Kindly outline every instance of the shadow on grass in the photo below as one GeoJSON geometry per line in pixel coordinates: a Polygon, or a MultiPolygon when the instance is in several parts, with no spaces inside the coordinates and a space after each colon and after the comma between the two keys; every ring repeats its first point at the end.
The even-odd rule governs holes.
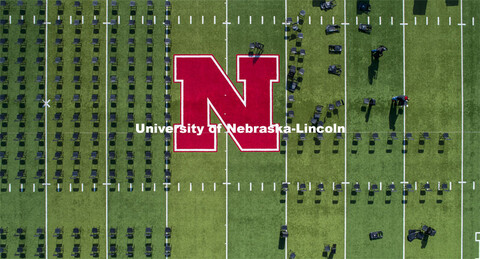
{"type": "Polygon", "coordinates": [[[413,14],[416,15],[425,15],[426,13],[427,4],[428,0],[415,0],[414,3],[413,10],[413,14]]]}
{"type": "Polygon", "coordinates": [[[395,130],[395,125],[398,118],[398,116],[396,102],[392,101],[391,103],[389,117],[389,127],[391,130],[395,130]]]}
{"type": "Polygon", "coordinates": [[[372,55],[371,59],[371,63],[369,67],[368,68],[368,75],[369,83],[372,84],[373,84],[373,80],[377,78],[377,75],[379,66],[379,62],[378,58],[374,58],[372,55]]]}

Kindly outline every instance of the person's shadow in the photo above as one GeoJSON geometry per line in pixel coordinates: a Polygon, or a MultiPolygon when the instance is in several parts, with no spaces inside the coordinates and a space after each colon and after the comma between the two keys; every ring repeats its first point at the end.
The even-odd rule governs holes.
{"type": "Polygon", "coordinates": [[[373,84],[373,79],[376,79],[377,77],[378,70],[379,66],[379,57],[378,53],[373,53],[371,56],[371,63],[369,67],[368,68],[368,73],[369,83],[372,84],[373,84]]]}
{"type": "Polygon", "coordinates": [[[390,111],[389,116],[389,127],[391,130],[395,130],[395,126],[397,119],[399,115],[397,112],[397,106],[396,101],[391,101],[390,111]]]}

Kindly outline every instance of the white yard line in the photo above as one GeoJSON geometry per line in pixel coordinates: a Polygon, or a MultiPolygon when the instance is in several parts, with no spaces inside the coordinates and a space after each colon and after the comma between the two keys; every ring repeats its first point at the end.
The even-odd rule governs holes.
{"type": "MultiPolygon", "coordinates": [[[[462,113],[461,118],[462,123],[461,124],[461,181],[464,182],[464,46],[463,42],[464,42],[463,32],[464,26],[460,26],[461,30],[461,95],[462,99],[461,110],[462,113]]],[[[464,231],[464,184],[461,184],[461,245],[460,258],[463,259],[463,252],[464,244],[463,246],[464,238],[463,239],[464,231]]],[[[460,5],[461,19],[460,23],[463,24],[463,0],[460,0],[460,5]]]]}
{"type": "MultiPolygon", "coordinates": [[[[105,35],[106,35],[105,46],[105,75],[106,73],[105,80],[105,118],[108,118],[108,63],[109,65],[108,58],[108,31],[109,27],[108,25],[109,21],[108,16],[108,0],[105,2],[106,12],[105,35]]],[[[105,218],[105,247],[109,247],[108,244],[109,243],[108,236],[109,232],[108,227],[108,189],[108,185],[105,185],[105,203],[106,201],[105,210],[106,215],[105,218]]],[[[105,119],[105,156],[108,158],[108,121],[109,120],[105,119]]],[[[109,159],[105,159],[105,183],[108,183],[108,160],[109,159]]],[[[105,255],[107,259],[109,258],[108,249],[105,249],[105,255]]]]}
{"type": "MultiPolygon", "coordinates": [[[[225,258],[228,259],[228,181],[229,183],[228,174],[228,134],[229,133],[225,132],[225,143],[226,147],[225,152],[226,159],[225,166],[225,183],[226,198],[225,203],[226,205],[225,210],[226,214],[225,229],[225,244],[226,248],[225,253],[225,258]]],[[[225,48],[225,58],[226,62],[225,71],[228,77],[228,26],[230,23],[228,20],[228,0],[226,0],[225,4],[226,6],[226,20],[224,24],[225,24],[226,33],[225,42],[226,43],[225,48]]],[[[240,18],[238,15],[239,22],[240,24],[240,18]]],[[[250,17],[250,24],[251,22],[251,15],[250,17]]],[[[262,17],[262,24],[263,22],[263,15],[262,17]]]]}
{"type": "MultiPolygon", "coordinates": [[[[406,86],[405,65],[405,29],[406,25],[402,25],[403,37],[403,95],[405,95],[406,86]]],[[[403,257],[401,258],[405,259],[405,237],[406,239],[405,232],[405,204],[403,201],[403,228],[402,230],[403,234],[402,238],[403,244],[402,248],[403,252],[402,253],[403,257]]],[[[404,110],[403,117],[403,135],[405,141],[406,127],[406,105],[403,110],[404,110]]],[[[403,152],[403,178],[404,186],[403,186],[405,189],[406,176],[405,163],[406,155],[405,157],[405,152],[403,152]]],[[[405,24],[405,0],[402,0],[402,23],[405,24]]],[[[402,199],[404,198],[402,193],[402,199]]],[[[393,22],[393,18],[392,16],[392,20],[393,22]]],[[[404,148],[406,147],[401,147],[404,148]]]]}
{"type": "MultiPolygon", "coordinates": [[[[344,182],[347,183],[347,140],[346,142],[347,136],[347,79],[347,29],[344,29],[344,87],[344,102],[345,106],[344,115],[345,139],[344,144],[344,182]]],[[[347,259],[347,190],[347,186],[345,183],[344,200],[344,258],[347,259]]],[[[344,24],[348,23],[347,22],[347,17],[346,0],[344,0],[344,24]]],[[[368,17],[368,24],[370,24],[370,17],[368,17]]]]}
{"type": "MultiPolygon", "coordinates": [[[[48,113],[47,111],[48,105],[45,104],[44,110],[45,118],[45,132],[44,136],[45,140],[45,183],[44,187],[45,193],[45,251],[48,251],[48,113]]],[[[46,0],[45,19],[45,94],[44,99],[47,103],[48,99],[48,0],[46,0]]],[[[48,253],[49,252],[45,253],[45,258],[48,259],[48,253]]]]}
{"type": "MultiPolygon", "coordinates": [[[[286,88],[284,89],[287,89],[287,81],[289,80],[286,80],[288,71],[287,48],[287,39],[288,35],[286,29],[284,33],[285,41],[285,57],[284,55],[285,63],[285,82],[286,88]]],[[[288,182],[288,161],[287,157],[288,151],[288,141],[286,141],[285,148],[285,182],[288,182]]],[[[285,225],[289,224],[288,223],[288,198],[287,200],[288,195],[288,191],[286,192],[285,193],[285,225]]],[[[288,92],[289,91],[285,90],[285,115],[288,111],[287,105],[288,103],[288,92]]],[[[285,259],[289,258],[288,257],[288,241],[286,237],[285,239],[285,259]]],[[[287,14],[288,0],[285,0],[285,7],[284,22],[286,23],[287,19],[287,14]]],[[[287,119],[285,116],[285,125],[287,125],[287,119]]],[[[323,24],[323,17],[321,17],[321,24],[323,24]]],[[[285,27],[289,25],[285,24],[285,27]]]]}

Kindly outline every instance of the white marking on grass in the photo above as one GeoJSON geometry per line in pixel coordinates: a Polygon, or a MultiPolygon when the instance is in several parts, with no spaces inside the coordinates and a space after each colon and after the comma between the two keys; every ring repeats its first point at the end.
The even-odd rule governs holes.
{"type": "Polygon", "coordinates": [[[33,24],[36,24],[36,16],[34,14],[33,19],[33,24]]]}
{"type": "Polygon", "coordinates": [[[144,23],[144,16],[142,16],[142,26],[144,23]]]}
{"type": "Polygon", "coordinates": [[[414,25],[417,25],[417,17],[414,17],[414,25]]]}
{"type": "Polygon", "coordinates": [[[237,188],[239,192],[240,190],[240,181],[237,185],[237,188]]]}
{"type": "MultiPolygon", "coordinates": [[[[286,141],[285,146],[285,182],[288,182],[288,141],[286,141]]],[[[287,225],[288,221],[288,192],[285,192],[285,225],[287,225]]],[[[284,36],[285,40],[284,45],[285,57],[287,57],[287,30],[284,30],[284,36]]],[[[288,95],[288,90],[285,90],[285,98],[284,100],[285,114],[288,110],[288,105],[287,107],[288,101],[287,97],[288,95]]],[[[286,21],[287,17],[287,14],[288,0],[285,0],[284,11],[284,18],[286,21]]],[[[288,241],[289,240],[285,239],[285,259],[289,258],[288,257],[288,241]]],[[[288,69],[288,60],[289,59],[285,58],[285,78],[287,77],[288,69]]],[[[320,21],[322,25],[323,23],[323,16],[321,16],[321,20],[320,21]]],[[[287,119],[285,116],[285,127],[287,124],[287,119]]],[[[287,87],[287,82],[285,82],[285,83],[287,87]]]]}
{"type": "Polygon", "coordinates": [[[320,24],[323,25],[323,16],[321,16],[320,19],[320,24]]]}
{"type": "MultiPolygon", "coordinates": [[[[347,31],[345,28],[344,33],[344,97],[345,103],[344,116],[345,136],[347,133],[347,31]]],[[[347,257],[347,192],[345,189],[344,196],[344,259],[348,258],[347,257]]],[[[344,182],[347,182],[347,141],[344,141],[344,182]]],[[[344,0],[344,23],[347,23],[347,19],[346,0],[344,0]]],[[[345,188],[346,190],[346,185],[345,188]]]]}
{"type": "Polygon", "coordinates": [[[156,192],[156,183],[154,183],[154,192],[156,192]]]}
{"type": "Polygon", "coordinates": [[[476,232],[475,235],[475,241],[479,243],[479,257],[476,259],[480,259],[480,232],[476,232]]]}
{"type": "Polygon", "coordinates": [[[82,18],[81,23],[84,24],[84,16],[82,16],[82,18]]]}
{"type": "Polygon", "coordinates": [[[214,16],[214,24],[216,24],[216,16],[214,16]]]}
{"type": "Polygon", "coordinates": [[[426,25],[428,25],[428,17],[426,17],[426,25]]]}
{"type": "Polygon", "coordinates": [[[192,191],[192,183],[190,181],[190,191],[192,191]]]}
{"type": "Polygon", "coordinates": [[[69,187],[69,191],[72,192],[72,184],[70,182],[69,187]]]}
{"type": "Polygon", "coordinates": [[[156,16],[152,17],[154,18],[154,24],[156,24],[156,16]]]}
{"type": "Polygon", "coordinates": [[[70,16],[70,24],[72,24],[72,16],[70,16]]]}
{"type": "Polygon", "coordinates": [[[368,182],[368,190],[370,190],[370,182],[368,182]]]}
{"type": "Polygon", "coordinates": [[[332,16],[332,24],[335,24],[335,18],[336,17],[332,16]]]}
{"type": "Polygon", "coordinates": [[[311,191],[311,182],[309,182],[309,191],[311,191]]]}
{"type": "Polygon", "coordinates": [[[370,24],[370,16],[368,16],[367,19],[367,24],[370,24]]]}
{"type": "Polygon", "coordinates": [[[9,189],[8,187],[10,193],[11,191],[11,183],[9,183],[9,189]]]}
{"type": "Polygon", "coordinates": [[[382,189],[382,182],[380,182],[380,192],[382,189]]]}
{"type": "Polygon", "coordinates": [[[381,16],[379,16],[379,25],[381,25],[382,21],[381,16]]]}
{"type": "Polygon", "coordinates": [[[309,24],[311,24],[311,16],[309,16],[309,24]]]}
{"type": "Polygon", "coordinates": [[[203,193],[204,189],[204,183],[202,181],[202,189],[201,189],[203,193]]]}
{"type": "Polygon", "coordinates": [[[252,24],[252,16],[249,16],[249,23],[252,24]]]}
{"type": "Polygon", "coordinates": [[[407,26],[409,24],[407,23],[400,23],[401,26],[407,26]]]}
{"type": "Polygon", "coordinates": [[[181,19],[179,15],[177,18],[177,24],[180,24],[181,23],[181,19]]]}
{"type": "Polygon", "coordinates": [[[84,190],[84,184],[82,182],[81,187],[81,192],[85,191],[84,190]]]}
{"type": "Polygon", "coordinates": [[[237,24],[240,24],[240,16],[237,16],[237,24]]]}
{"type": "Polygon", "coordinates": [[[180,192],[180,188],[181,190],[180,185],[180,181],[177,185],[177,189],[179,193],[180,192]]]}
{"type": "Polygon", "coordinates": [[[472,17],[472,26],[476,25],[475,24],[475,19],[476,18],[472,17]]]}
{"type": "Polygon", "coordinates": [[[356,16],[356,25],[358,25],[358,16],[356,16]]]}
{"type": "Polygon", "coordinates": [[[417,190],[417,182],[415,182],[415,190],[417,190]]]}
{"type": "Polygon", "coordinates": [[[276,23],[276,19],[274,15],[273,17],[273,23],[275,26],[276,23]]]}
{"type": "Polygon", "coordinates": [[[297,182],[297,192],[299,189],[299,182],[297,182]]]}
{"type": "Polygon", "coordinates": [[[23,182],[20,186],[21,193],[22,192],[24,192],[24,186],[23,182]]]}
{"type": "Polygon", "coordinates": [[[190,16],[190,24],[192,24],[192,16],[190,16]]]}
{"type": "Polygon", "coordinates": [[[261,191],[263,192],[264,187],[264,183],[262,181],[261,186],[261,191]]]}
{"type": "Polygon", "coordinates": [[[117,192],[120,192],[121,188],[120,187],[120,183],[118,183],[117,188],[117,192]]]}
{"type": "Polygon", "coordinates": [[[144,191],[144,183],[142,181],[141,189],[143,193],[144,191]]]}
{"type": "Polygon", "coordinates": [[[117,23],[120,24],[121,20],[120,16],[118,16],[117,19],[117,23]]]}
{"type": "Polygon", "coordinates": [[[264,16],[261,16],[261,23],[263,26],[264,22],[264,16]]]}
{"type": "Polygon", "coordinates": [[[332,182],[332,190],[335,190],[335,182],[332,182]]]}
{"type": "MultiPolygon", "coordinates": [[[[108,59],[108,26],[109,22],[108,15],[108,2],[110,1],[105,1],[106,13],[105,11],[106,17],[106,22],[105,37],[106,38],[105,42],[105,87],[105,117],[107,117],[108,111],[108,65],[109,64],[108,59]]],[[[108,247],[109,241],[108,236],[109,238],[108,227],[108,195],[109,189],[107,186],[105,189],[105,204],[106,202],[105,209],[105,247],[108,247]]],[[[107,157],[108,151],[108,120],[105,120],[105,154],[107,157]]],[[[108,172],[108,161],[109,160],[105,159],[105,173],[108,172]]],[[[105,181],[104,186],[107,182],[109,186],[111,184],[108,181],[108,174],[106,173],[105,176],[105,181]]],[[[109,258],[109,250],[105,248],[105,258],[109,258]]]]}
{"type": "Polygon", "coordinates": [[[11,24],[11,14],[9,17],[9,24],[11,24]]]}
{"type": "MultiPolygon", "coordinates": [[[[402,45],[403,43],[402,50],[402,54],[403,64],[402,62],[403,70],[403,94],[405,95],[406,88],[405,61],[405,26],[402,26],[402,32],[403,36],[402,45]]],[[[402,214],[403,221],[402,236],[403,243],[402,246],[402,258],[405,259],[405,241],[406,237],[405,232],[405,203],[403,203],[402,214]]],[[[406,109],[404,109],[403,120],[403,136],[405,140],[406,130],[406,109]]],[[[403,154],[403,182],[407,183],[406,182],[406,178],[405,161],[406,157],[404,152],[403,154]]],[[[405,0],[402,0],[402,22],[405,23],[405,0]]],[[[417,185],[415,181],[415,190],[417,187],[417,185]]],[[[393,16],[391,19],[393,26],[393,16]]],[[[405,184],[403,185],[404,189],[405,189],[405,184]]],[[[415,24],[416,22],[416,16],[415,18],[415,24]]]]}
{"type": "Polygon", "coordinates": [[[250,186],[250,191],[252,191],[252,183],[250,182],[249,188],[250,186]]]}
{"type": "Polygon", "coordinates": [[[202,26],[204,23],[204,16],[202,16],[202,26]]]}
{"type": "Polygon", "coordinates": [[[438,187],[436,188],[440,189],[440,182],[438,182],[438,187]]]}
{"type": "Polygon", "coordinates": [[[393,25],[394,20],[392,15],[391,20],[391,25],[393,25]]]}
{"type": "Polygon", "coordinates": [[[276,189],[276,183],[274,181],[273,186],[273,190],[275,193],[276,189]]]}
{"type": "Polygon", "coordinates": [[[34,193],[36,188],[35,187],[35,183],[33,183],[33,191],[34,193]]]}
{"type": "Polygon", "coordinates": [[[214,191],[216,191],[216,183],[214,183],[214,191]]]}
{"type": "Polygon", "coordinates": [[[451,25],[451,17],[449,17],[449,25],[451,25]]]}
{"type": "Polygon", "coordinates": [[[440,17],[437,17],[437,25],[440,25],[440,17]]]}
{"type": "Polygon", "coordinates": [[[133,186],[131,182],[129,185],[129,190],[132,191],[133,190],[133,186]]]}

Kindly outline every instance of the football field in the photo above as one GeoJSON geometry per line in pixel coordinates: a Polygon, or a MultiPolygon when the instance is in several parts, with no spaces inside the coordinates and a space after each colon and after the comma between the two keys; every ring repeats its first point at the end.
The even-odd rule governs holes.
{"type": "MultiPolygon", "coordinates": [[[[0,0],[0,67],[0,254],[1,258],[69,257],[86,258],[164,258],[462,258],[480,258],[480,112],[480,49],[480,0],[336,0],[332,9],[324,10],[325,0],[98,0],[42,0],[0,0]],[[174,54],[212,54],[240,94],[244,95],[244,84],[236,81],[237,54],[260,55],[273,54],[279,57],[280,82],[273,84],[273,123],[291,127],[316,124],[344,127],[344,133],[296,133],[280,134],[280,152],[242,152],[224,130],[218,135],[217,152],[173,152],[173,133],[144,133],[137,125],[170,126],[181,122],[183,108],[180,84],[174,82],[174,54]],[[392,96],[408,95],[408,107],[395,105],[392,96]],[[389,49],[376,59],[371,51],[383,45],[389,49]],[[378,231],[383,232],[383,239],[371,240],[369,234],[378,231]],[[329,45],[341,45],[340,53],[329,53],[329,45]],[[371,33],[360,32],[361,24],[372,25],[371,33]],[[331,64],[342,70],[336,75],[327,72],[331,64]],[[264,45],[262,52],[249,46],[255,41],[264,45]],[[372,5],[369,13],[358,10],[360,4],[372,5]],[[334,33],[326,33],[327,25],[338,25],[334,33]],[[288,227],[288,237],[282,237],[281,228],[288,227]]],[[[211,124],[219,124],[220,120],[212,109],[211,124]]]]}

